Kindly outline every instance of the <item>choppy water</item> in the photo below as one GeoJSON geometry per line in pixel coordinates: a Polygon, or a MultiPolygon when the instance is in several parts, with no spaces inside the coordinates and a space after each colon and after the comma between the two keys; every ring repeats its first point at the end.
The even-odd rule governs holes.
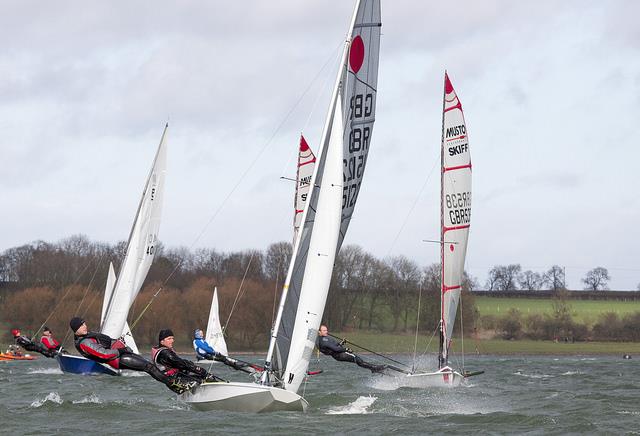
{"type": "MultiPolygon", "coordinates": [[[[223,412],[198,412],[179,402],[171,392],[148,376],[123,377],[66,375],[59,372],[55,361],[43,358],[33,362],[0,362],[0,425],[3,434],[41,434],[91,432],[114,434],[152,432],[156,434],[266,434],[270,433],[289,434],[363,433],[380,434],[569,434],[640,434],[640,356],[625,361],[619,356],[575,357],[498,357],[484,356],[467,359],[468,370],[484,369],[487,373],[472,379],[467,386],[456,389],[423,389],[397,388],[393,380],[383,379],[347,363],[339,363],[325,357],[312,365],[312,369],[324,369],[325,373],[313,377],[306,387],[305,395],[311,406],[308,413],[247,414],[223,412]]],[[[216,366],[219,374],[228,378],[245,381],[242,375],[216,366]]]]}

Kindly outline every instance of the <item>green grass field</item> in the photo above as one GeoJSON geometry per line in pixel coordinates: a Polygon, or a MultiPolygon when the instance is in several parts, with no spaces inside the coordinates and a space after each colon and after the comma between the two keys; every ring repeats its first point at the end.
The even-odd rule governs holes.
{"type": "MultiPolygon", "coordinates": [[[[513,298],[499,298],[476,296],[475,302],[481,316],[484,315],[492,315],[498,317],[504,316],[511,308],[515,308],[521,311],[524,316],[535,313],[546,314],[551,314],[553,308],[551,299],[513,298]]],[[[571,308],[574,321],[591,325],[596,321],[600,315],[609,312],[613,312],[617,314],[621,317],[628,314],[636,312],[640,312],[640,301],[596,300],[568,300],[571,308]]]]}
{"type": "MultiPolygon", "coordinates": [[[[519,354],[539,355],[540,354],[557,355],[628,354],[640,354],[640,343],[596,342],[586,342],[566,343],[562,342],[525,340],[511,341],[497,339],[483,340],[475,340],[467,337],[464,342],[465,355],[482,354],[502,354],[506,355],[519,354]]],[[[378,352],[397,354],[413,354],[415,335],[383,334],[361,331],[333,333],[338,337],[345,338],[354,343],[378,352]]],[[[433,339],[427,348],[431,332],[427,334],[418,337],[418,355],[426,351],[436,353],[438,346],[437,338],[433,339]]],[[[460,340],[454,340],[453,347],[454,352],[458,353],[462,349],[460,340]]],[[[354,345],[354,351],[361,352],[354,345]]]]}

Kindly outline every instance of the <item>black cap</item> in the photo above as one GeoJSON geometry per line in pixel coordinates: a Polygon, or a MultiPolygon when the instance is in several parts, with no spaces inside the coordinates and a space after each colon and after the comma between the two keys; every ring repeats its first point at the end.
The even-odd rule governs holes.
{"type": "Polygon", "coordinates": [[[75,333],[85,321],[81,318],[79,317],[75,317],[70,320],[69,325],[72,331],[75,333]]]}
{"type": "Polygon", "coordinates": [[[50,332],[51,332],[50,328],[48,326],[44,326],[43,328],[43,332],[49,331],[50,332]]]}
{"type": "Polygon", "coordinates": [[[174,336],[174,334],[171,329],[161,329],[158,336],[158,341],[159,343],[164,339],[170,336],[174,336]]]}

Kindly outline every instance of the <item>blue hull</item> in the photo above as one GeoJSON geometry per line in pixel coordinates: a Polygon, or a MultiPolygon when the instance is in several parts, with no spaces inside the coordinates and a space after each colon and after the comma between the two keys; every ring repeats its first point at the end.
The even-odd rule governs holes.
{"type": "Polygon", "coordinates": [[[108,366],[85,358],[80,356],[68,355],[56,355],[60,369],[65,373],[88,375],[102,374],[115,375],[120,375],[120,372],[108,366]]]}

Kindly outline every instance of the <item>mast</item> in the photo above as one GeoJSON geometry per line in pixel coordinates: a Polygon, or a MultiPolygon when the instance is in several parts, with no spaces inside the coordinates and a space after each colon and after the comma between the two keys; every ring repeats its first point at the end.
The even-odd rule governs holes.
{"type": "Polygon", "coordinates": [[[285,283],[283,287],[276,318],[272,331],[271,338],[267,355],[265,362],[265,370],[261,379],[261,384],[269,384],[269,373],[271,372],[274,352],[279,329],[282,322],[283,314],[299,246],[304,232],[304,226],[312,201],[312,197],[315,191],[316,182],[320,168],[324,169],[323,161],[325,158],[328,141],[329,130],[332,124],[336,105],[339,97],[339,90],[342,78],[343,71],[346,67],[347,59],[351,37],[361,0],[357,0],[354,9],[342,54],[340,65],[332,93],[332,95],[320,142],[321,146],[310,184],[311,186],[307,200],[307,204],[302,214],[301,223],[302,228],[298,233],[294,242],[292,258],[290,262],[285,283]]]}
{"type": "Polygon", "coordinates": [[[444,294],[445,290],[444,263],[444,204],[444,175],[445,171],[444,152],[444,136],[445,114],[446,88],[446,77],[447,73],[445,69],[445,75],[443,81],[442,117],[441,138],[441,177],[440,208],[440,263],[441,293],[440,297],[441,303],[441,315],[439,325],[439,343],[438,366],[439,369],[446,365],[446,360],[444,357],[444,343],[445,339],[444,324],[444,294]]]}

